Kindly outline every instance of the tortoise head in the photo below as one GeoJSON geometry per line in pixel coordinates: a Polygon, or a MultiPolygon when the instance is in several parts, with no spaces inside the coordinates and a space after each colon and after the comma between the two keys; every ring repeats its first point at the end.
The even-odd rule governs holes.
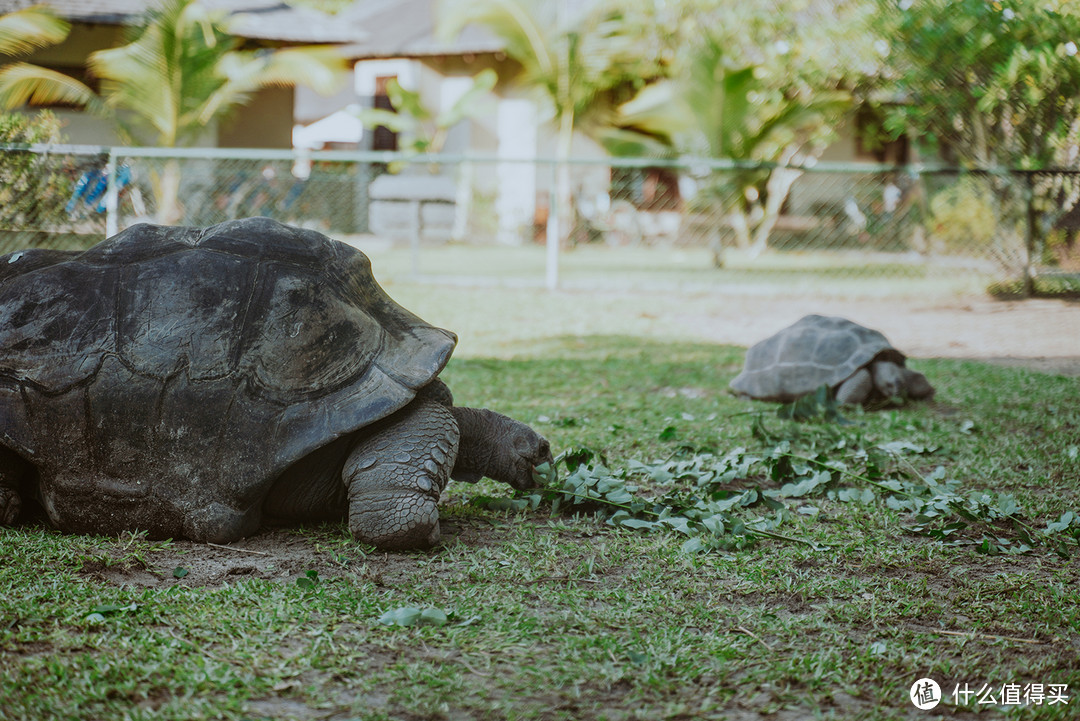
{"type": "Polygon", "coordinates": [[[525,490],[554,480],[554,462],[549,442],[529,426],[506,416],[489,410],[456,407],[451,410],[458,422],[461,436],[458,457],[451,475],[457,481],[475,482],[485,476],[506,483],[519,490],[525,490]]]}
{"type": "Polygon", "coordinates": [[[934,394],[934,389],[925,375],[893,362],[885,361],[877,361],[871,367],[874,385],[884,398],[907,398],[915,400],[925,400],[931,398],[934,394]]]}
{"type": "Polygon", "coordinates": [[[919,372],[905,368],[903,370],[907,397],[916,400],[929,400],[934,396],[935,390],[925,375],[919,372]]]}

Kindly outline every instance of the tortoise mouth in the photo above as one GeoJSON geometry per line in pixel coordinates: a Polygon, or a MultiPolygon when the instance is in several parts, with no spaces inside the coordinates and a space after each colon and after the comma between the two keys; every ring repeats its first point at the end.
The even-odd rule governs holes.
{"type": "Polygon", "coordinates": [[[557,479],[557,473],[553,461],[547,460],[542,463],[532,466],[531,470],[530,483],[522,488],[522,490],[538,487],[546,487],[554,484],[557,479]]]}

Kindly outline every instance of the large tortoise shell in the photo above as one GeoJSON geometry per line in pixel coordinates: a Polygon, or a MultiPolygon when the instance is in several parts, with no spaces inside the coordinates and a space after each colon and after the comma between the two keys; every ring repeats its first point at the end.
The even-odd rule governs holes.
{"type": "MultiPolygon", "coordinates": [[[[123,519],[122,527],[147,527],[125,515],[124,505],[151,494],[181,510],[217,500],[239,510],[256,501],[281,470],[313,451],[404,406],[443,369],[457,340],[453,334],[429,325],[396,304],[375,281],[367,256],[348,245],[262,217],[199,228],[136,225],[82,253],[32,250],[0,256],[0,443],[37,467],[48,514],[62,529],[67,515],[59,504],[90,504],[123,519]]],[[[172,535],[157,517],[158,535],[172,535]]],[[[108,529],[107,519],[99,519],[93,530],[108,529]]],[[[131,510],[153,506],[140,501],[131,510]]]]}

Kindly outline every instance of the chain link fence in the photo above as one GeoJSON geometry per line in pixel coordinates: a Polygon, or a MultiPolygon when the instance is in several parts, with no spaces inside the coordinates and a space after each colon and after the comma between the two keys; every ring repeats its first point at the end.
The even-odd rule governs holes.
{"type": "Polygon", "coordinates": [[[556,162],[466,158],[421,158],[382,153],[142,149],[69,146],[10,147],[0,152],[0,253],[30,247],[82,249],[139,221],[205,226],[240,217],[264,215],[351,242],[380,256],[385,274],[473,283],[515,282],[553,285],[732,284],[756,280],[801,278],[903,280],[931,278],[1028,283],[1060,278],[1072,283],[1080,272],[1080,175],[1076,172],[969,172],[946,168],[820,163],[812,167],[794,168],[701,161],[682,163],[619,159],[572,162],[563,185],[556,162]]]}

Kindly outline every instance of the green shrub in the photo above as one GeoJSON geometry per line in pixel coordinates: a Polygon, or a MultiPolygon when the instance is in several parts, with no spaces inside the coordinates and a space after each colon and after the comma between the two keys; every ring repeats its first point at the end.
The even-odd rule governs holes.
{"type": "Polygon", "coordinates": [[[963,177],[954,184],[934,195],[930,202],[930,230],[941,251],[961,251],[976,246],[985,246],[992,243],[997,232],[997,217],[993,192],[987,183],[982,179],[971,177],[963,177]]]}
{"type": "Polygon", "coordinates": [[[65,206],[72,192],[74,180],[78,175],[64,158],[31,151],[20,146],[63,142],[60,122],[51,111],[42,111],[37,114],[0,113],[0,143],[8,147],[0,153],[0,228],[12,230],[37,230],[56,227],[66,221],[65,206]]]}

